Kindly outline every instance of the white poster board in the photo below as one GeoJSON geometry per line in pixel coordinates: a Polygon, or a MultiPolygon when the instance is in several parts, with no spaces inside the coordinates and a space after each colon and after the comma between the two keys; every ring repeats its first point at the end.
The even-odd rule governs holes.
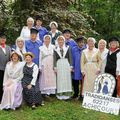
{"type": "Polygon", "coordinates": [[[103,112],[112,114],[117,115],[119,114],[120,106],[120,98],[116,98],[104,95],[102,95],[95,93],[86,92],[84,95],[83,104],[81,105],[85,108],[92,109],[94,110],[103,112]]]}

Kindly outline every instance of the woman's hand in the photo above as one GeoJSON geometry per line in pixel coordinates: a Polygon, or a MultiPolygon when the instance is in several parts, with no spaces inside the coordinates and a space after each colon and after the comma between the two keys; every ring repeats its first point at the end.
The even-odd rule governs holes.
{"type": "Polygon", "coordinates": [[[32,87],[32,85],[30,84],[26,87],[29,89],[33,88],[32,87]]]}

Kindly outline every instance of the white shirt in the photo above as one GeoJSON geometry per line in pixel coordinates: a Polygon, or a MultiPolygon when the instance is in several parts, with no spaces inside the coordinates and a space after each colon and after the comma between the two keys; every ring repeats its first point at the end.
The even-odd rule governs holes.
{"type": "Polygon", "coordinates": [[[25,25],[22,29],[20,36],[25,40],[30,40],[31,36],[30,38],[30,29],[26,26],[25,25]]]}
{"type": "Polygon", "coordinates": [[[117,55],[117,64],[116,71],[118,71],[120,76],[120,52],[118,52],[117,55]]]}
{"type": "Polygon", "coordinates": [[[4,48],[0,45],[1,48],[6,55],[6,48],[4,48]]]}

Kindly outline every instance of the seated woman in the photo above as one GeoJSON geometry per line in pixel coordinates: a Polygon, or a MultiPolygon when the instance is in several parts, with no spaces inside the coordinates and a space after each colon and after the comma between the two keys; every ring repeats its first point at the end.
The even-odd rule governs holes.
{"type": "Polygon", "coordinates": [[[36,108],[36,105],[40,105],[42,101],[41,94],[39,88],[39,83],[37,77],[38,79],[38,73],[39,69],[38,71],[38,66],[34,63],[32,61],[34,57],[34,56],[31,52],[27,52],[24,56],[25,56],[25,59],[26,63],[23,69],[23,73],[24,75],[22,79],[23,94],[23,98],[27,104],[31,106],[33,110],[34,109],[36,108]]]}
{"type": "Polygon", "coordinates": [[[11,61],[7,63],[4,76],[3,87],[3,95],[0,107],[1,111],[3,109],[12,109],[14,110],[20,106],[22,102],[22,89],[21,80],[23,76],[22,72],[23,70],[23,63],[19,61],[19,56],[17,52],[12,52],[11,57],[11,61]]]}

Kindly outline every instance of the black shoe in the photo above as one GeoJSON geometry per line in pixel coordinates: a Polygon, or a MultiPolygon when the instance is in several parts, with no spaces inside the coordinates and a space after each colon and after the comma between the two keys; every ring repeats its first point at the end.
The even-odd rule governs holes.
{"type": "Polygon", "coordinates": [[[74,95],[70,98],[73,99],[77,99],[79,97],[74,95]]]}
{"type": "Polygon", "coordinates": [[[78,99],[78,100],[83,101],[83,96],[80,96],[78,99]]]}

